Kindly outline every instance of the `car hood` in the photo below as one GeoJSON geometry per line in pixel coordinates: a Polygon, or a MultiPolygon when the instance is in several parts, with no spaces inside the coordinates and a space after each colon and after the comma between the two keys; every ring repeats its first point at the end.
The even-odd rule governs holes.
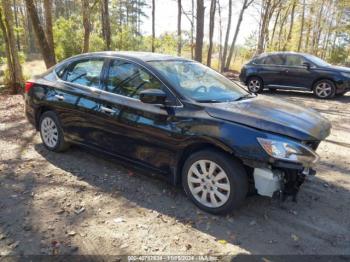
{"type": "Polygon", "coordinates": [[[304,141],[317,140],[319,141],[325,139],[330,133],[331,124],[327,119],[314,110],[299,106],[282,100],[260,95],[256,97],[240,101],[224,103],[215,103],[207,104],[206,109],[207,113],[212,117],[234,122],[262,130],[287,136],[304,141]]]}

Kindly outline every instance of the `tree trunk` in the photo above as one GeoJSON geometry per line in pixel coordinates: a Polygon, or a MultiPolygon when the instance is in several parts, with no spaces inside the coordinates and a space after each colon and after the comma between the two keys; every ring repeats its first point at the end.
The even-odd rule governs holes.
{"type": "Polygon", "coordinates": [[[199,62],[202,62],[202,51],[203,47],[204,27],[204,13],[205,9],[204,4],[204,0],[197,0],[197,13],[196,32],[196,37],[195,56],[195,60],[199,62]]]}
{"type": "Polygon", "coordinates": [[[177,28],[177,38],[178,36],[177,42],[178,40],[177,47],[177,55],[180,56],[181,56],[182,39],[181,38],[181,23],[182,7],[181,0],[178,0],[178,11],[177,28]]]}
{"type": "Polygon", "coordinates": [[[305,18],[305,10],[306,4],[305,0],[303,0],[302,14],[301,21],[301,25],[299,38],[297,51],[300,52],[301,48],[302,39],[303,35],[304,28],[305,18]]]}
{"type": "Polygon", "coordinates": [[[25,9],[25,13],[27,29],[28,39],[28,52],[30,53],[34,53],[38,51],[38,49],[35,43],[35,33],[33,32],[33,28],[30,17],[29,13],[26,7],[25,9]]]}
{"type": "Polygon", "coordinates": [[[102,27],[102,33],[105,43],[105,48],[108,50],[112,49],[111,48],[111,32],[109,14],[109,1],[107,0],[102,0],[101,3],[101,9],[102,27]]]}
{"type": "Polygon", "coordinates": [[[283,51],[286,51],[287,47],[288,43],[289,44],[291,40],[292,33],[294,22],[294,16],[296,4],[296,0],[294,0],[292,5],[291,16],[290,24],[288,33],[286,41],[283,47],[283,51]]]}
{"type": "Polygon", "coordinates": [[[309,52],[310,48],[309,48],[311,36],[311,18],[310,18],[307,25],[307,29],[306,38],[305,45],[304,49],[308,52],[309,52]]]}
{"type": "Polygon", "coordinates": [[[269,32],[269,24],[272,16],[277,6],[281,4],[282,0],[263,0],[262,3],[259,34],[257,49],[256,54],[261,54],[265,49],[266,43],[268,42],[269,32]]]}
{"type": "MultiPolygon", "coordinates": [[[[15,0],[13,0],[14,15],[15,21],[15,25],[17,29],[19,26],[18,17],[17,13],[18,13],[17,1],[15,0]]],[[[18,30],[16,30],[16,42],[18,50],[19,51],[21,51],[20,41],[19,34],[18,30]]]]}
{"type": "Polygon", "coordinates": [[[263,5],[262,8],[260,21],[260,29],[257,48],[256,54],[260,54],[264,51],[265,35],[265,29],[267,26],[267,12],[270,6],[271,2],[270,0],[263,0],[262,5],[263,5]]]}
{"type": "Polygon", "coordinates": [[[220,0],[217,1],[218,7],[219,24],[219,59],[218,68],[219,66],[218,70],[221,71],[222,52],[222,34],[223,36],[222,31],[222,17],[221,8],[222,8],[220,4],[220,0]]]}
{"type": "Polygon", "coordinates": [[[152,0],[152,44],[151,48],[152,52],[155,52],[155,42],[154,44],[155,38],[155,0],[152,0]]]}
{"type": "Polygon", "coordinates": [[[17,93],[16,83],[15,76],[15,71],[14,66],[12,60],[11,54],[10,43],[8,37],[7,29],[5,23],[4,24],[4,19],[2,11],[2,7],[0,5],[0,27],[2,31],[4,41],[5,45],[5,51],[7,63],[7,67],[9,72],[9,82],[7,83],[9,86],[13,94],[17,93]]]}
{"type": "Polygon", "coordinates": [[[216,0],[211,0],[209,24],[209,44],[207,58],[207,66],[211,67],[211,60],[213,45],[214,27],[215,20],[216,4],[216,0]]]}
{"type": "Polygon", "coordinates": [[[274,41],[276,29],[278,21],[278,20],[280,17],[281,12],[281,8],[280,8],[277,13],[275,19],[275,20],[272,31],[271,39],[269,43],[269,46],[272,47],[274,46],[274,41]]]}
{"type": "Polygon", "coordinates": [[[240,11],[239,17],[237,23],[234,36],[231,44],[229,53],[225,66],[225,68],[229,69],[235,45],[239,32],[242,20],[243,20],[243,16],[245,11],[249,6],[252,2],[251,0],[248,4],[248,0],[244,0],[242,7],[240,11]]]}
{"type": "Polygon", "coordinates": [[[278,47],[279,51],[281,49],[282,37],[283,30],[284,24],[285,24],[288,17],[289,10],[290,6],[288,6],[288,8],[286,10],[284,15],[281,19],[279,27],[278,43],[278,47]]]}
{"type": "Polygon", "coordinates": [[[82,12],[83,20],[84,34],[83,49],[83,53],[85,53],[89,52],[89,48],[90,32],[90,11],[89,0],[82,0],[82,12]]]}
{"type": "Polygon", "coordinates": [[[13,24],[13,15],[10,4],[9,0],[2,0],[2,10],[0,6],[0,25],[3,35],[5,42],[5,46],[7,61],[8,68],[10,75],[10,83],[9,83],[12,93],[17,93],[20,89],[23,84],[24,80],[22,72],[21,64],[20,64],[14,31],[13,24]]]}
{"type": "Polygon", "coordinates": [[[228,21],[226,33],[223,52],[221,63],[221,72],[225,71],[226,70],[225,65],[227,55],[228,45],[229,38],[231,27],[232,8],[232,7],[232,0],[229,0],[228,20],[228,21]]]}
{"type": "Polygon", "coordinates": [[[191,0],[191,19],[192,17],[191,22],[191,59],[194,59],[194,18],[195,20],[194,13],[194,0],[191,0]]]}
{"type": "Polygon", "coordinates": [[[42,55],[47,68],[51,67],[56,64],[55,54],[53,49],[51,49],[46,38],[46,36],[43,28],[41,23],[40,22],[39,17],[34,4],[33,0],[27,0],[25,1],[27,8],[28,12],[31,19],[32,25],[39,45],[40,49],[42,55]]]}
{"type": "Polygon", "coordinates": [[[319,7],[319,11],[317,15],[316,13],[316,20],[314,24],[313,32],[312,37],[312,53],[316,55],[317,55],[318,49],[319,40],[320,34],[322,30],[321,25],[321,21],[323,18],[323,12],[325,1],[326,0],[324,0],[320,3],[319,7]]]}
{"type": "Polygon", "coordinates": [[[54,50],[54,43],[52,27],[52,1],[50,0],[44,0],[44,7],[45,25],[45,31],[48,43],[51,49],[54,50]]]}

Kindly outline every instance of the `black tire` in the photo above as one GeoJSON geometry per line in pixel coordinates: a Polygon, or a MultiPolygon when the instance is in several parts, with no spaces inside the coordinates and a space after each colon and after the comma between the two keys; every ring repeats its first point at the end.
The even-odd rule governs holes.
{"type": "MultiPolygon", "coordinates": [[[[198,207],[207,212],[214,214],[226,214],[231,212],[241,206],[245,199],[247,195],[248,189],[248,178],[245,170],[242,164],[231,156],[225,153],[215,150],[202,150],[190,155],[184,164],[182,171],[182,184],[185,191],[187,195],[198,207]],[[190,186],[188,181],[189,171],[192,165],[200,160],[205,160],[214,162],[226,173],[230,188],[230,192],[227,201],[218,207],[209,207],[203,204],[197,200],[191,191],[190,186]]],[[[206,193],[209,194],[207,198],[210,198],[210,193],[206,193]]],[[[216,174],[214,177],[218,176],[216,174]]]]}
{"type": "Polygon", "coordinates": [[[317,81],[313,86],[313,90],[314,94],[317,98],[324,99],[330,99],[334,97],[336,93],[336,89],[335,85],[332,81],[325,79],[323,80],[317,81]],[[324,89],[324,91],[321,90],[324,89]],[[325,90],[327,89],[328,91],[325,90]]]}
{"type": "Polygon", "coordinates": [[[247,86],[248,90],[252,93],[261,93],[263,91],[264,87],[264,85],[262,79],[258,77],[249,77],[247,81],[247,86]]]}
{"type": "Polygon", "coordinates": [[[51,111],[46,111],[40,116],[39,127],[40,135],[43,143],[46,148],[51,151],[56,152],[61,152],[65,151],[69,148],[70,144],[65,141],[64,136],[60,122],[55,112],[51,111]],[[43,121],[47,121],[51,120],[54,123],[57,128],[57,132],[54,133],[57,134],[57,138],[54,144],[49,144],[45,142],[44,135],[45,131],[44,130],[43,121]]]}

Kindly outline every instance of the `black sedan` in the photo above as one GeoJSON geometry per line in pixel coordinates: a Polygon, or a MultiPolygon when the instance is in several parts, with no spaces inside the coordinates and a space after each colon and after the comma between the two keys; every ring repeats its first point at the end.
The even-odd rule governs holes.
{"type": "Polygon", "coordinates": [[[266,196],[295,197],[306,175],[314,175],[313,165],[320,159],[315,152],[320,142],[330,134],[330,122],[316,112],[279,100],[253,95],[213,70],[199,63],[181,58],[150,53],[126,52],[100,52],[80,55],[67,59],[36,78],[27,82],[25,87],[26,113],[27,118],[40,132],[42,140],[47,149],[56,152],[64,151],[72,144],[82,145],[115,156],[136,166],[146,168],[163,176],[175,184],[182,184],[186,193],[200,208],[213,213],[226,213],[242,204],[250,188],[259,194],[266,196]]]}
{"type": "Polygon", "coordinates": [[[251,92],[256,93],[262,92],[264,88],[272,89],[308,91],[313,91],[316,97],[325,99],[334,97],[336,95],[343,95],[350,90],[350,68],[331,65],[319,58],[309,54],[290,52],[275,52],[273,53],[267,53],[259,55],[243,66],[240,76],[240,80],[246,84],[251,92]]]}

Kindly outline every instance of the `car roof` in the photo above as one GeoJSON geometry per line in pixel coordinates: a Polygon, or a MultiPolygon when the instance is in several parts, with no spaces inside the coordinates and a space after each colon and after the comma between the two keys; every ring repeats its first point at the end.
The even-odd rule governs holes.
{"type": "Polygon", "coordinates": [[[299,52],[289,51],[277,51],[273,52],[266,52],[261,54],[255,57],[261,57],[271,55],[283,55],[290,54],[303,55],[307,55],[309,54],[299,52]]]}
{"type": "Polygon", "coordinates": [[[140,60],[144,62],[157,61],[181,60],[186,61],[191,61],[191,60],[180,57],[163,54],[157,53],[148,52],[128,51],[106,51],[102,52],[94,52],[86,53],[75,56],[73,57],[76,58],[83,58],[91,56],[109,56],[122,57],[127,58],[133,60],[140,60]]]}

